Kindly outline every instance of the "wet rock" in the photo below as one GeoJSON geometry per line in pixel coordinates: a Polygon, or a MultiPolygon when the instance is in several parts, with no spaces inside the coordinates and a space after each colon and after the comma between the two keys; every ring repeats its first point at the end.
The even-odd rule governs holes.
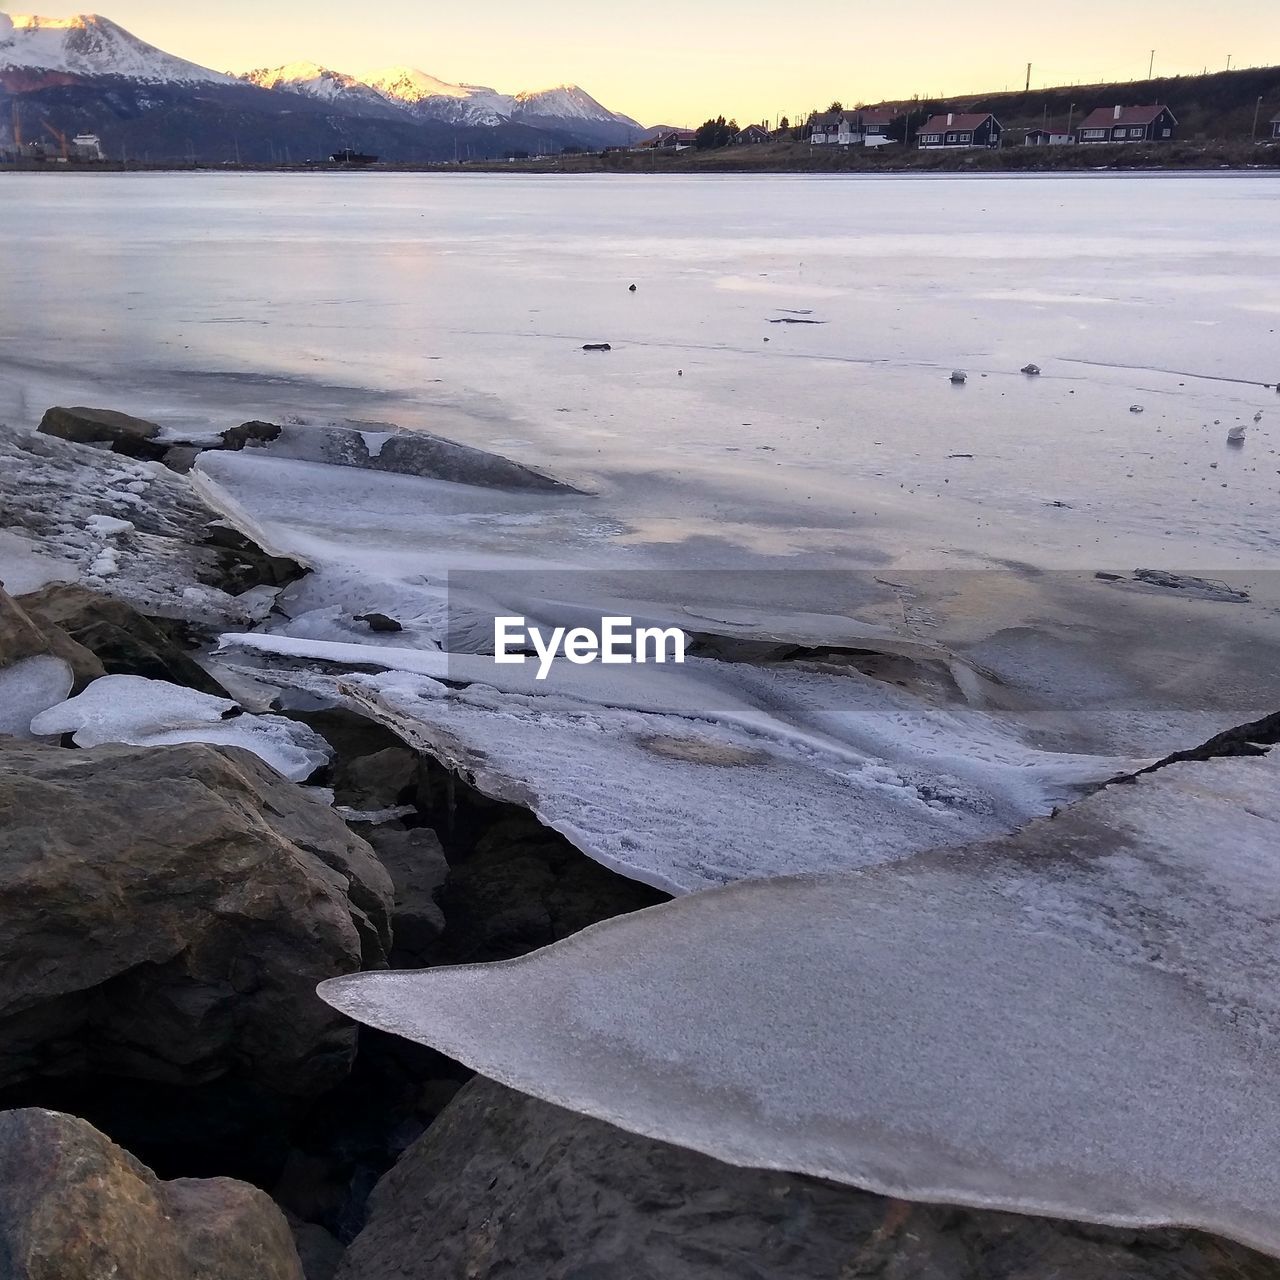
{"type": "Polygon", "coordinates": [[[263,1191],[228,1179],[161,1181],[147,1168],[84,1121],[50,1111],[30,1109],[0,1113],[0,1273],[8,1280],[281,1280],[302,1280],[303,1273],[285,1218],[263,1191]]]}
{"type": "Polygon", "coordinates": [[[954,384],[964,384],[967,380],[967,374],[961,370],[955,370],[951,373],[949,381],[954,384]]]}
{"type": "Polygon", "coordinates": [[[571,935],[602,920],[641,909],[668,900],[662,892],[620,876],[581,854],[564,838],[542,826],[532,815],[514,814],[482,834],[473,851],[453,867],[440,898],[447,926],[438,957],[440,963],[460,963],[513,958],[571,935]]]}
{"type": "Polygon", "coordinates": [[[1184,1231],[1121,1231],[1037,1218],[901,1202],[787,1173],[734,1168],[697,1153],[635,1136],[476,1078],[378,1185],[371,1200],[369,1224],[350,1246],[337,1280],[426,1280],[463,1275],[479,1280],[720,1280],[727,1276],[769,1280],[845,1280],[857,1276],[905,1280],[1276,1280],[1280,1264],[1238,1246],[1184,1231]]]}
{"type": "Polygon", "coordinates": [[[583,345],[583,351],[588,352],[610,352],[612,348],[610,343],[591,343],[583,345]]]}
{"type": "Polygon", "coordinates": [[[54,584],[21,599],[28,613],[48,630],[64,634],[96,658],[104,673],[135,675],[176,684],[223,697],[225,692],[184,649],[175,637],[179,632],[177,626],[150,621],[127,604],[75,584],[54,584]]]}
{"type": "Polygon", "coordinates": [[[1033,363],[1029,363],[1020,370],[1023,374],[1030,376],[1039,376],[1041,372],[1040,367],[1033,363]]]}
{"type": "Polygon", "coordinates": [[[158,424],[113,410],[84,407],[53,407],[45,413],[38,428],[41,433],[79,444],[108,443],[112,452],[144,460],[159,460],[164,457],[166,446],[155,442],[162,429],[158,424]]]}
{"type": "Polygon", "coordinates": [[[315,997],[315,984],[326,977],[384,965],[390,944],[391,883],[369,847],[329,811],[247,752],[195,744],[163,748],[103,747],[83,752],[0,740],[0,1067],[0,1087],[49,1078],[117,1078],[189,1086],[227,1077],[285,1097],[311,1097],[345,1077],[355,1049],[355,1030],[315,997]]]}

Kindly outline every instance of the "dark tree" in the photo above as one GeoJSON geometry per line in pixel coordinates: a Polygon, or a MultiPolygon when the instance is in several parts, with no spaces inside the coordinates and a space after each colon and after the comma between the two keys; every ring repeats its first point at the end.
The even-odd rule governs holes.
{"type": "Polygon", "coordinates": [[[695,131],[695,144],[697,149],[704,150],[714,149],[726,146],[739,131],[736,121],[727,121],[723,115],[715,119],[710,119],[695,131]]]}

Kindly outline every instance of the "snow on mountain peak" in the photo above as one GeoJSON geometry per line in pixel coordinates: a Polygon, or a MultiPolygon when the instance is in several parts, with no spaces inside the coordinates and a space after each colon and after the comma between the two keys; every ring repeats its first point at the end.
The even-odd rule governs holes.
{"type": "Polygon", "coordinates": [[[50,18],[33,15],[13,15],[0,29],[0,67],[62,72],[82,76],[117,76],[145,82],[212,83],[234,83],[234,78],[166,53],[140,39],[107,18],[94,14],[83,14],[62,18],[50,18]]]}
{"type": "Polygon", "coordinates": [[[429,98],[440,98],[467,99],[478,93],[489,93],[493,91],[475,87],[445,82],[418,69],[403,65],[382,68],[362,74],[358,77],[362,82],[399,101],[414,104],[429,98]]]}

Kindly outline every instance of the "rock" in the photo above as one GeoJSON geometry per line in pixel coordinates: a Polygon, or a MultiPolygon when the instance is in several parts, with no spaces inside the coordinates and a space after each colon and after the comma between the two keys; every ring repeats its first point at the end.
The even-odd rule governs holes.
{"type": "Polygon", "coordinates": [[[1125,1231],[1015,1215],[907,1203],[784,1173],[735,1168],[694,1152],[641,1138],[476,1078],[375,1188],[368,1225],[347,1250],[336,1280],[497,1280],[724,1280],[848,1280],[860,1276],[899,1280],[1237,1280],[1276,1280],[1280,1264],[1235,1245],[1183,1230],[1125,1231]]]}
{"type": "Polygon", "coordinates": [[[1233,444],[1243,444],[1246,437],[1246,429],[1242,426],[1232,426],[1227,433],[1227,442],[1233,444]]]}
{"type": "Polygon", "coordinates": [[[21,599],[24,609],[45,628],[65,635],[97,659],[101,673],[135,675],[176,684],[218,696],[225,696],[225,691],[183,648],[173,636],[178,628],[149,620],[128,604],[74,584],[54,584],[21,599]]]}
{"type": "Polygon", "coordinates": [[[280,435],[281,427],[275,424],[254,420],[226,430],[221,433],[222,447],[227,450],[236,451],[243,450],[247,444],[259,444],[272,442],[280,435]]]}
{"type": "Polygon", "coordinates": [[[402,801],[416,784],[419,770],[419,759],[415,752],[401,745],[386,747],[371,754],[364,754],[345,759],[338,768],[335,777],[335,797],[337,802],[352,809],[371,811],[390,809],[402,801]]]}
{"type": "Polygon", "coordinates": [[[355,620],[365,622],[374,633],[397,633],[403,631],[403,625],[386,614],[375,612],[355,616],[355,620]]]}
{"type": "Polygon", "coordinates": [[[1144,412],[1144,406],[1137,404],[1130,405],[1129,411],[1134,414],[1140,414],[1144,412]]]}
{"type": "Polygon", "coordinates": [[[305,1280],[333,1280],[345,1251],[344,1246],[336,1237],[319,1225],[290,1220],[290,1225],[305,1280]]]}
{"type": "Polygon", "coordinates": [[[0,1113],[0,1275],[9,1280],[302,1280],[303,1272],[284,1216],[261,1190],[229,1179],[161,1181],[147,1168],[84,1121],[50,1111],[32,1109],[0,1113]]]}
{"type": "Polygon", "coordinates": [[[1036,376],[1040,375],[1041,371],[1040,367],[1033,363],[1029,363],[1020,370],[1023,374],[1030,376],[1036,376]]]}
{"type": "Polygon", "coordinates": [[[633,293],[637,293],[637,287],[634,283],[629,286],[629,292],[633,293]]]}
{"type": "Polygon", "coordinates": [[[591,343],[584,344],[582,348],[584,352],[608,352],[612,350],[611,344],[607,343],[591,343]]]}
{"type": "Polygon", "coordinates": [[[160,425],[118,411],[83,407],[53,407],[45,413],[38,429],[41,433],[79,444],[109,443],[113,452],[144,460],[160,460],[165,456],[166,446],[154,442],[161,432],[160,425]]]}
{"type": "MultiPolygon", "coordinates": [[[[280,585],[282,565],[240,534],[237,546],[219,546],[212,540],[215,512],[196,495],[189,480],[151,462],[131,460],[94,447],[0,426],[0,526],[20,535],[58,568],[61,579],[82,581],[127,602],[146,616],[178,617],[225,627],[253,623],[255,609],[234,597],[260,584],[280,585]],[[128,537],[110,537],[96,516],[133,526],[128,537]]],[[[291,577],[301,576],[300,566],[286,560],[291,577]]]]}
{"type": "Polygon", "coordinates": [[[0,740],[0,1067],[0,1088],[35,1079],[112,1077],[188,1086],[226,1078],[287,1098],[311,1097],[345,1077],[355,1050],[355,1029],[315,996],[316,983],[328,977],[386,964],[393,886],[371,849],[330,812],[246,751],[195,744],[161,748],[106,747],[82,751],[0,740]]]}
{"type": "Polygon", "coordinates": [[[438,959],[441,964],[509,959],[553,943],[600,921],[667,901],[667,894],[618,875],[580,853],[562,837],[542,826],[531,814],[517,814],[497,824],[479,839],[473,852],[452,868],[440,899],[447,926],[438,959]]]}
{"type": "Polygon", "coordinates": [[[950,381],[954,384],[964,384],[967,380],[967,374],[961,370],[954,370],[950,376],[950,381]]]}
{"type": "Polygon", "coordinates": [[[77,642],[56,625],[42,617],[35,617],[6,593],[0,583],[0,669],[32,657],[49,656],[60,658],[68,664],[73,674],[73,688],[78,692],[107,671],[93,652],[77,642]]]}
{"type": "Polygon", "coordinates": [[[432,830],[424,827],[407,829],[397,825],[358,828],[390,875],[394,886],[394,897],[392,966],[398,968],[421,968],[433,963],[445,926],[445,918],[437,900],[449,875],[449,866],[438,838],[432,830]]]}

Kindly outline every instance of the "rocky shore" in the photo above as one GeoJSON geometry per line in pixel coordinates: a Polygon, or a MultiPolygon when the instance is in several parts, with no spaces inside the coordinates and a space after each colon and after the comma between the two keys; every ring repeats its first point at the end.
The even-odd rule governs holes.
{"type": "MultiPolygon", "coordinates": [[[[280,589],[309,573],[250,524],[214,507],[191,467],[202,452],[274,447],[303,462],[477,482],[538,494],[564,489],[548,476],[429,436],[376,439],[357,430],[320,437],[262,422],[186,439],[114,410],[55,408],[36,434],[0,428],[0,641],[0,1276],[7,1280],[518,1280],[670,1278],[1017,1280],[1280,1280],[1280,1261],[1227,1240],[1177,1227],[1132,1230],[895,1199],[797,1173],[740,1167],[514,1092],[430,1047],[353,1022],[316,994],[318,984],[353,974],[508,961],[563,942],[598,924],[667,903],[667,893],[608,869],[510,795],[494,799],[459,754],[432,750],[350,698],[324,699],[254,677],[214,652],[219,635],[261,622],[280,589]]],[[[1274,716],[1218,737],[1187,759],[1258,755],[1280,738],[1274,716]]],[[[383,612],[343,620],[393,637],[403,624],[383,612]]]]}

